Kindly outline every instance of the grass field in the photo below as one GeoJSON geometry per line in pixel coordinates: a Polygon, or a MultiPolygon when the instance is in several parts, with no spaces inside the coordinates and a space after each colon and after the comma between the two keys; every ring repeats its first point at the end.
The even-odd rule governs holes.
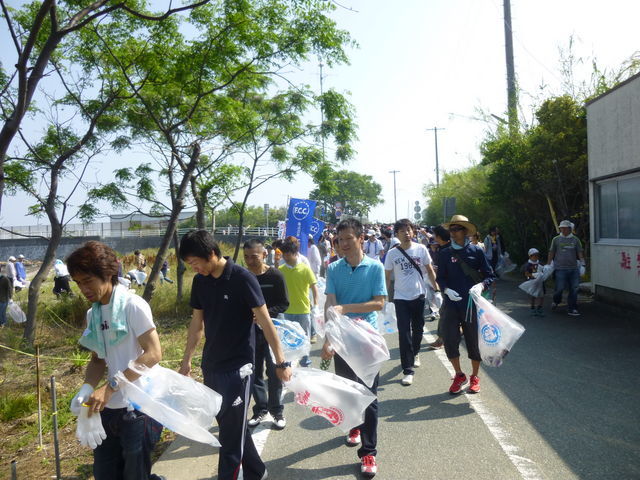
{"type": "MultiPolygon", "coordinates": [[[[53,441],[50,377],[55,376],[56,385],[61,469],[63,478],[91,479],[92,451],[80,446],[75,437],[75,417],[69,413],[69,403],[83,382],[85,365],[90,357],[90,353],[77,344],[84,327],[86,312],[90,305],[72,282],[74,297],[58,299],[53,294],[53,273],[43,285],[39,303],[36,343],[39,347],[40,385],[42,412],[42,449],[39,443],[35,349],[25,346],[22,339],[23,327],[10,322],[0,332],[0,364],[0,479],[9,479],[13,460],[17,461],[18,479],[41,479],[55,476],[55,461],[53,441]]],[[[185,291],[182,302],[176,302],[176,283],[158,285],[150,303],[163,349],[163,366],[174,369],[178,367],[183,352],[190,315],[188,303],[193,273],[188,268],[184,276],[185,291]]],[[[160,454],[175,436],[166,429],[156,449],[156,455],[160,454]]],[[[22,291],[13,296],[26,313],[27,291],[22,291]]],[[[169,277],[175,281],[176,261],[173,253],[169,259],[170,266],[169,277]]],[[[133,254],[121,256],[126,272],[133,263],[133,254]]],[[[143,251],[150,266],[155,258],[155,250],[143,251]]],[[[233,254],[232,245],[221,245],[224,255],[233,254]]],[[[199,366],[199,357],[195,357],[194,367],[199,366]]],[[[142,294],[142,286],[137,291],[142,294]]]]}

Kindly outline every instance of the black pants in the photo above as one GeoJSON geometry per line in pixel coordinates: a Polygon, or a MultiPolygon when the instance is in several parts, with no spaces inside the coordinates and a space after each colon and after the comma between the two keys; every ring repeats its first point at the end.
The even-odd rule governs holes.
{"type": "Polygon", "coordinates": [[[162,425],[148,416],[138,411],[127,412],[127,408],[114,409],[106,408],[100,413],[102,422],[107,438],[93,451],[94,459],[93,471],[95,480],[142,480],[159,478],[151,473],[151,457],[155,444],[159,440],[162,430],[162,425]]]}
{"type": "Polygon", "coordinates": [[[270,353],[268,343],[261,329],[256,327],[256,335],[255,368],[252,392],[254,400],[253,414],[264,414],[269,413],[273,416],[282,414],[284,409],[282,402],[282,383],[277,376],[275,366],[270,353]],[[264,379],[265,361],[266,363],[266,372],[268,379],[267,383],[264,379]]]}
{"type": "Polygon", "coordinates": [[[467,303],[464,299],[458,302],[460,306],[454,305],[447,299],[444,303],[440,311],[440,322],[446,355],[450,359],[460,357],[459,346],[461,340],[460,327],[462,327],[469,359],[474,360],[481,361],[481,358],[478,346],[478,334],[477,315],[475,304],[472,304],[472,310],[470,313],[470,318],[466,320],[466,307],[467,303]]]}
{"type": "Polygon", "coordinates": [[[242,465],[244,480],[261,480],[266,468],[256,449],[247,425],[247,413],[250,400],[250,392],[252,381],[252,375],[241,379],[238,370],[226,372],[212,372],[203,367],[204,384],[217,392],[223,397],[221,409],[216,417],[219,427],[219,439],[221,446],[219,451],[218,474],[218,480],[237,480],[242,465]]]}
{"type": "MultiPolygon", "coordinates": [[[[365,414],[364,423],[358,427],[361,433],[361,439],[362,443],[356,454],[361,458],[367,455],[371,455],[376,456],[377,438],[378,410],[378,402],[377,398],[365,409],[365,414]]],[[[343,359],[335,353],[334,358],[334,366],[336,375],[355,381],[363,385],[373,393],[377,395],[377,390],[379,379],[379,375],[377,375],[371,387],[366,386],[357,376],[343,359]]]]}
{"type": "Polygon", "coordinates": [[[396,310],[399,341],[400,359],[404,375],[413,374],[414,357],[419,353],[421,343],[424,331],[424,318],[423,314],[425,302],[425,297],[412,300],[394,300],[396,310]]]}

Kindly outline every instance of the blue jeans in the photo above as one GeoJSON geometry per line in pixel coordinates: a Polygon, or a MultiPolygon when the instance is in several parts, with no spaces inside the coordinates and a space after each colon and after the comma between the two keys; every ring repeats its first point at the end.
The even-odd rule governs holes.
{"type": "Polygon", "coordinates": [[[151,474],[151,455],[155,445],[159,439],[163,428],[161,424],[144,414],[135,410],[128,413],[126,408],[116,409],[105,408],[101,413],[101,419],[107,438],[94,451],[94,460],[93,471],[95,480],[139,480],[154,479],[158,477],[151,474]]]}
{"type": "MultiPolygon", "coordinates": [[[[296,314],[284,313],[285,319],[299,323],[304,331],[307,338],[310,338],[311,326],[310,313],[302,314],[296,314]]],[[[311,365],[311,361],[308,355],[306,355],[301,358],[300,362],[301,366],[305,367],[309,367],[311,365]]]]}
{"type": "Polygon", "coordinates": [[[8,302],[0,302],[0,326],[1,326],[5,325],[7,321],[6,312],[8,306],[8,302]]]}
{"type": "Polygon", "coordinates": [[[567,300],[569,310],[577,309],[577,295],[579,284],[579,268],[574,269],[560,270],[555,270],[555,288],[553,298],[553,302],[557,304],[561,303],[563,291],[567,288],[569,292],[567,300]]]}

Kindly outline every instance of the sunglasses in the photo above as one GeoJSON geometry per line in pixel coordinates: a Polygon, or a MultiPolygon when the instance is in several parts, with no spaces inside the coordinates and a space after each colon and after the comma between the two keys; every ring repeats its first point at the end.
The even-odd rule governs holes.
{"type": "Polygon", "coordinates": [[[460,226],[454,225],[449,228],[449,231],[456,232],[465,230],[465,228],[460,226]]]}

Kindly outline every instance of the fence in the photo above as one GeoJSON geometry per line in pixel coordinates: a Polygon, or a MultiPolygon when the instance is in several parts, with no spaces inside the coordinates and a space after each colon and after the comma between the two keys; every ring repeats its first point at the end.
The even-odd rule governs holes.
{"type": "MultiPolygon", "coordinates": [[[[153,225],[132,229],[122,223],[94,223],[92,224],[69,224],[64,227],[63,237],[91,237],[95,236],[103,238],[122,238],[131,237],[138,238],[154,236],[163,236],[166,231],[166,226],[153,225]]],[[[7,239],[17,239],[33,237],[43,237],[48,238],[52,235],[50,225],[35,225],[31,226],[3,227],[0,231],[0,240],[7,239]]],[[[244,236],[278,237],[278,227],[243,227],[244,236]]],[[[237,235],[240,227],[234,226],[216,227],[215,234],[222,235],[237,235]]],[[[177,230],[180,236],[193,228],[182,228],[177,230]]]]}

